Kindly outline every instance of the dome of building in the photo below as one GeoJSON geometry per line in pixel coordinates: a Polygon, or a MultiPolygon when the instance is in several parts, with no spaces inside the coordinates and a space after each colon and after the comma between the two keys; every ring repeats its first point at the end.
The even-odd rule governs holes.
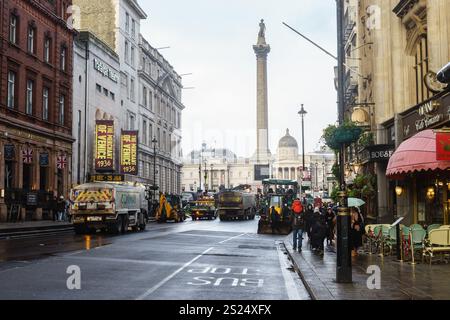
{"type": "Polygon", "coordinates": [[[290,135],[289,129],[286,130],[286,134],[279,142],[279,148],[297,148],[298,150],[298,144],[295,138],[290,135]]]}

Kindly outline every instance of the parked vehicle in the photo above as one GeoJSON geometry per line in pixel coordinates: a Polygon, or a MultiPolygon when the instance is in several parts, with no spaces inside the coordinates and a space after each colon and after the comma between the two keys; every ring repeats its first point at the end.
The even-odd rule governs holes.
{"type": "Polygon", "coordinates": [[[159,223],[164,223],[168,221],[180,222],[184,222],[186,218],[182,205],[181,196],[175,195],[167,195],[161,194],[158,208],[156,214],[156,221],[159,223]]]}
{"type": "Polygon", "coordinates": [[[247,192],[231,190],[229,191],[223,191],[218,194],[218,214],[221,221],[238,220],[255,219],[256,213],[256,200],[255,195],[247,192]]]}
{"type": "Polygon", "coordinates": [[[69,213],[73,222],[76,234],[81,234],[98,231],[96,230],[109,231],[118,234],[127,232],[130,227],[135,231],[141,230],[145,230],[148,215],[148,202],[146,199],[146,191],[144,186],[127,183],[99,182],[93,182],[78,186],[71,190],[71,203],[69,213]]]}
{"type": "Polygon", "coordinates": [[[189,210],[193,221],[207,218],[209,220],[218,218],[217,217],[216,201],[214,196],[206,195],[201,197],[196,201],[192,202],[189,207],[189,210]]]}
{"type": "Polygon", "coordinates": [[[198,200],[198,197],[197,192],[189,192],[187,191],[182,193],[182,203],[183,207],[185,207],[189,204],[193,203],[193,202],[198,200]]]}

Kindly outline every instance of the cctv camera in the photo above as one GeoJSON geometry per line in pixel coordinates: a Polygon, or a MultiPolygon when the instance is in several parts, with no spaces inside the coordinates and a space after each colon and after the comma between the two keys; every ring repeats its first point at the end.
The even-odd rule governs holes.
{"type": "Polygon", "coordinates": [[[447,64],[447,65],[440,70],[437,74],[437,78],[439,82],[444,83],[450,83],[450,63],[447,64]]]}

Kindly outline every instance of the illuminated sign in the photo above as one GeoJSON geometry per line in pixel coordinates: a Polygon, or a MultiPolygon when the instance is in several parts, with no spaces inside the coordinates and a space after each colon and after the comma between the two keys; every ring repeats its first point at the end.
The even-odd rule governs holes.
{"type": "Polygon", "coordinates": [[[123,175],[116,175],[112,174],[108,175],[109,174],[104,175],[102,174],[98,174],[96,175],[92,175],[90,179],[92,183],[93,182],[124,182],[125,180],[125,176],[123,175]]]}
{"type": "Polygon", "coordinates": [[[121,137],[121,163],[120,167],[121,171],[121,174],[137,175],[138,173],[137,161],[138,133],[137,131],[123,131],[121,137]]]}
{"type": "Polygon", "coordinates": [[[95,167],[97,171],[114,171],[114,121],[104,120],[96,120],[96,142],[95,163],[95,167]]]}

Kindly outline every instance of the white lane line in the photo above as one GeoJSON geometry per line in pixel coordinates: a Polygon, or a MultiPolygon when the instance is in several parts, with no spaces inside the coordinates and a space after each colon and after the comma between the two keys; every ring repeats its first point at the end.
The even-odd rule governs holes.
{"type": "Polygon", "coordinates": [[[284,279],[286,289],[288,294],[289,300],[301,300],[301,298],[295,284],[295,281],[292,275],[292,272],[288,271],[289,266],[288,266],[286,262],[286,258],[283,252],[281,251],[279,246],[277,246],[277,250],[283,277],[284,279]]]}
{"type": "Polygon", "coordinates": [[[244,233],[239,235],[238,235],[230,238],[223,241],[219,242],[219,244],[222,244],[232,240],[243,236],[247,234],[244,233]]]}
{"type": "Polygon", "coordinates": [[[136,298],[136,300],[143,300],[149,296],[162,286],[169,281],[179,273],[185,269],[187,267],[199,259],[204,255],[215,248],[211,247],[203,252],[203,253],[195,257],[195,258],[188,262],[180,268],[178,269],[173,273],[165,278],[157,284],[148,290],[143,294],[136,298]]]}

